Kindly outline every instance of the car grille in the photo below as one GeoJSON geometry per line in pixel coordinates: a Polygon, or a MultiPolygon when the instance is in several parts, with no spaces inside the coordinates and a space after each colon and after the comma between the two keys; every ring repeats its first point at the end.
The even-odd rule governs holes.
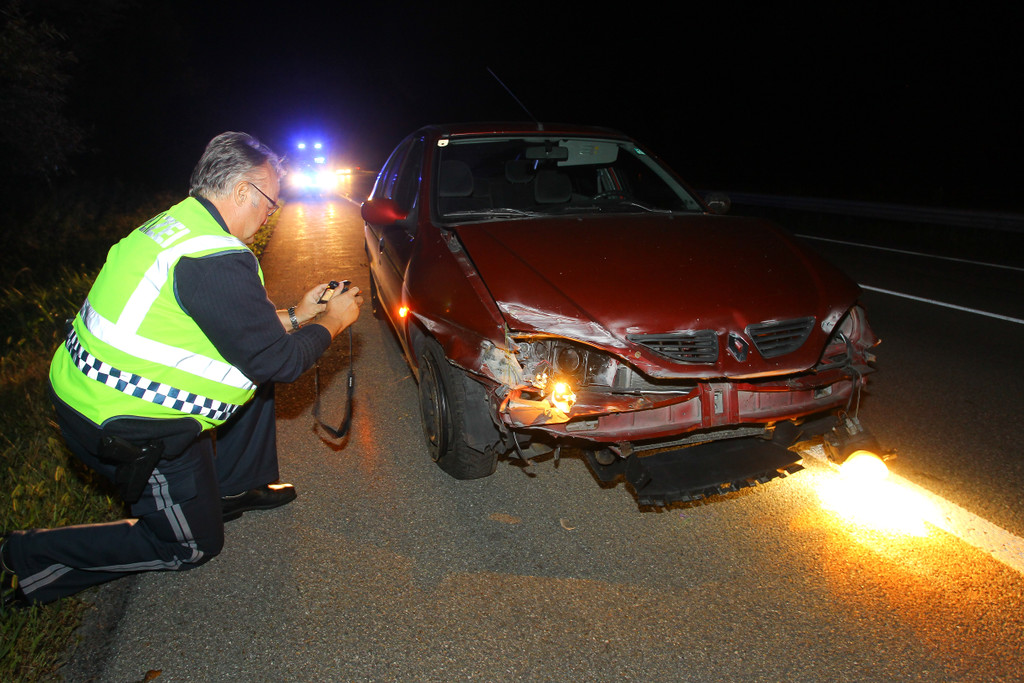
{"type": "Polygon", "coordinates": [[[662,334],[640,335],[627,335],[628,340],[643,346],[663,356],[686,363],[699,363],[708,364],[716,362],[718,355],[718,342],[716,333],[712,330],[701,330],[662,334]]]}
{"type": "Polygon", "coordinates": [[[812,331],[815,320],[812,316],[798,319],[782,321],[771,321],[748,325],[746,331],[762,357],[767,359],[782,356],[798,349],[806,340],[812,331]]]}

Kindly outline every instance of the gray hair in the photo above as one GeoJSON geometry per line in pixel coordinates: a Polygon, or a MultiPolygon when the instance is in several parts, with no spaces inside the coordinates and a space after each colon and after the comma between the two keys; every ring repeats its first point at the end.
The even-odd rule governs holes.
{"type": "Polygon", "coordinates": [[[209,143],[191,175],[189,196],[201,196],[208,199],[224,197],[240,181],[247,180],[253,171],[268,163],[279,175],[281,171],[281,160],[271,149],[252,136],[242,132],[225,132],[213,138],[209,143]]]}

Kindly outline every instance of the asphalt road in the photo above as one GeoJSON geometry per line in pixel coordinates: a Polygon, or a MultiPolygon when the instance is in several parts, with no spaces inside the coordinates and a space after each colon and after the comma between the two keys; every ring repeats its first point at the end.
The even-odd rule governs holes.
{"type": "MultiPolygon", "coordinates": [[[[342,445],[323,439],[313,427],[310,411],[314,398],[311,374],[279,390],[279,441],[283,476],[299,488],[299,500],[283,509],[246,515],[228,525],[223,555],[190,573],[150,574],[96,592],[97,602],[126,601],[108,648],[88,672],[95,680],[125,682],[159,674],[158,681],[521,681],[980,681],[1017,680],[1024,651],[1024,575],[929,524],[914,532],[881,530],[838,513],[830,502],[836,475],[811,457],[802,473],[703,504],[640,512],[626,486],[600,487],[577,456],[540,462],[533,477],[512,461],[501,461],[493,477],[468,483],[451,480],[430,461],[423,448],[414,381],[390,331],[365,310],[355,327],[356,397],[352,434],[342,445]]],[[[977,377],[969,367],[934,366],[917,340],[935,334],[934,347],[951,346],[972,332],[997,341],[1007,332],[931,310],[919,311],[872,296],[869,303],[884,337],[886,375],[863,406],[882,439],[897,446],[905,473],[980,510],[1005,505],[1004,526],[1020,524],[1020,501],[991,476],[969,472],[958,459],[981,435],[932,434],[946,422],[952,430],[989,410],[1014,412],[980,399],[1000,377],[977,377]],[[947,413],[925,418],[939,399],[954,402],[947,413]],[[933,440],[949,448],[937,462],[930,458],[933,440]]],[[[315,282],[345,278],[368,288],[358,209],[345,201],[288,203],[263,262],[272,299],[285,306],[315,282]]],[[[321,363],[325,418],[341,417],[348,348],[343,334],[321,363]]],[[[90,653],[78,650],[65,674],[78,681],[90,653]]],[[[990,438],[1000,445],[1005,424],[992,423],[990,438]]],[[[1009,336],[996,351],[1020,349],[1018,337],[1009,336]]],[[[1019,465],[1003,464],[998,476],[1020,476],[1019,465]]],[[[870,507],[864,493],[854,504],[870,507]]]]}
{"type": "Polygon", "coordinates": [[[1024,380],[1024,258],[1019,251],[961,253],[945,244],[890,250],[897,241],[874,236],[864,239],[852,231],[835,241],[803,233],[808,244],[842,267],[866,289],[863,299],[873,328],[883,342],[877,349],[878,361],[863,408],[863,419],[885,446],[897,449],[898,456],[891,469],[1019,536],[1024,536],[1024,425],[1019,388],[1024,380]]]}

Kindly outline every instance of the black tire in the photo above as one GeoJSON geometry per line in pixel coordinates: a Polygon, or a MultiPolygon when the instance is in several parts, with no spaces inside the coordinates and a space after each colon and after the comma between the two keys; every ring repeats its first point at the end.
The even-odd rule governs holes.
{"type": "Polygon", "coordinates": [[[426,339],[421,346],[418,357],[419,373],[419,395],[420,409],[426,442],[431,457],[441,469],[456,479],[475,479],[488,476],[496,470],[497,455],[492,448],[483,452],[470,446],[467,439],[469,427],[467,410],[474,409],[467,406],[466,398],[469,394],[467,382],[473,382],[448,362],[439,344],[432,339],[426,339]]]}

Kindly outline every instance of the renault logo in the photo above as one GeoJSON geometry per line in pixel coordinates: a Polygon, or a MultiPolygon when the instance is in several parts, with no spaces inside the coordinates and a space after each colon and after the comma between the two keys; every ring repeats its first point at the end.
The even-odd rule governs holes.
{"type": "Polygon", "coordinates": [[[738,334],[733,332],[729,334],[727,342],[727,350],[740,362],[745,362],[747,358],[749,349],[749,344],[738,334]]]}

